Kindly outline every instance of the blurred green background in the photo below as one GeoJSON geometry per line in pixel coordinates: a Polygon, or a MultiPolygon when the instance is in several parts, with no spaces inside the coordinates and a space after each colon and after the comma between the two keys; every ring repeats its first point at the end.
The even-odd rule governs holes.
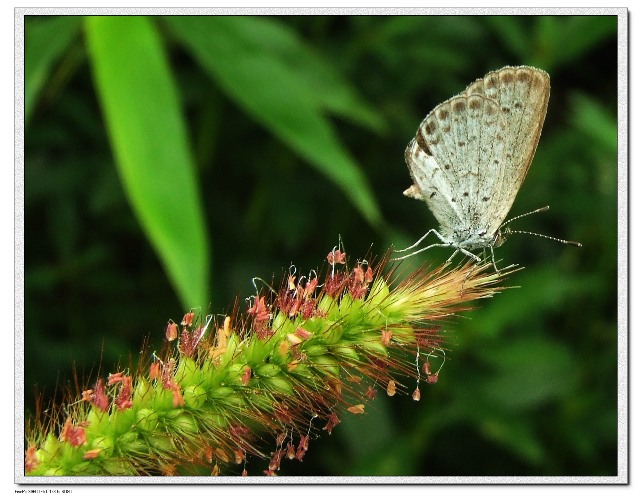
{"type": "MultiPolygon", "coordinates": [[[[423,387],[421,401],[379,394],[363,418],[346,415],[331,436],[312,441],[304,462],[283,462],[282,475],[617,475],[617,128],[617,18],[613,16],[354,16],[296,16],[286,17],[25,17],[25,411],[32,415],[36,392],[51,400],[69,381],[108,372],[137,354],[145,336],[158,349],[168,319],[178,320],[189,306],[222,314],[254,292],[250,278],[279,279],[292,263],[303,270],[319,267],[340,236],[353,260],[412,243],[437,223],[424,205],[400,194],[411,184],[402,154],[424,116],[437,104],[463,90],[469,82],[505,65],[534,65],[551,73],[552,90],[548,113],[535,160],[510,214],[515,215],[549,204],[551,211],[517,221],[512,227],[583,242],[581,249],[518,234],[495,252],[502,265],[517,263],[526,267],[507,281],[513,288],[485,302],[446,329],[449,353],[438,384],[423,387]]],[[[437,249],[416,257],[412,265],[443,262],[451,253],[437,249]]]]}

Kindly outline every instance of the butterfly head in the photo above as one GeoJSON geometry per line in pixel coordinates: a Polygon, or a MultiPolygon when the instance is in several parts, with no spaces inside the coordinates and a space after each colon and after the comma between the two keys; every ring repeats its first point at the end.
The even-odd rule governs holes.
{"type": "Polygon", "coordinates": [[[502,229],[497,230],[495,234],[494,238],[492,242],[492,247],[498,247],[502,245],[506,240],[506,236],[511,233],[510,228],[506,228],[502,233],[502,229]]]}

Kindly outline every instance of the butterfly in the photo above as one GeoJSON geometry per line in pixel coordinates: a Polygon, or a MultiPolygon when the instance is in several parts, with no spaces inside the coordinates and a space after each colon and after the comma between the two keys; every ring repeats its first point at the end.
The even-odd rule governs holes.
{"type": "MultiPolygon", "coordinates": [[[[497,272],[493,248],[500,246],[508,234],[527,231],[512,231],[504,226],[515,219],[549,209],[544,207],[506,221],[506,217],[527,174],[537,147],[545,118],[550,94],[550,76],[542,70],[527,66],[507,67],[491,72],[470,84],[464,91],[439,105],[426,116],[405,151],[405,159],[414,184],[403,193],[409,197],[424,201],[439,223],[439,231],[432,229],[404,252],[417,247],[431,233],[441,241],[404,256],[408,257],[434,247],[451,247],[455,250],[449,261],[459,252],[479,261],[473,250],[489,248],[497,272]]],[[[543,236],[566,244],[582,245],[574,242],[543,236]]]]}

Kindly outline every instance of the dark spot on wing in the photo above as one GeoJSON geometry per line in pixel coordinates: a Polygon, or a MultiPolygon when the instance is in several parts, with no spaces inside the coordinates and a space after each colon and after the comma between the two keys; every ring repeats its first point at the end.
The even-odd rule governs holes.
{"type": "Polygon", "coordinates": [[[428,154],[430,154],[429,149],[429,148],[423,135],[421,132],[418,132],[415,138],[416,141],[420,149],[427,153],[428,154]]]}
{"type": "Polygon", "coordinates": [[[424,129],[428,135],[430,135],[434,134],[437,128],[437,126],[435,122],[431,120],[432,121],[428,121],[425,126],[424,129]]]}
{"type": "Polygon", "coordinates": [[[481,108],[482,102],[481,98],[475,97],[471,97],[469,100],[469,105],[470,109],[476,110],[481,108]]]}
{"type": "Polygon", "coordinates": [[[533,78],[531,82],[531,86],[538,89],[542,87],[546,86],[546,82],[547,78],[542,74],[538,73],[534,73],[533,78]]]}
{"type": "Polygon", "coordinates": [[[532,73],[530,71],[522,70],[517,73],[517,80],[522,83],[529,82],[531,81],[531,77],[532,73]]]}
{"type": "Polygon", "coordinates": [[[514,75],[509,71],[502,73],[500,78],[501,78],[502,83],[507,84],[508,84],[512,83],[514,79],[514,75]]]}
{"type": "MultiPolygon", "coordinates": [[[[439,143],[440,139],[437,133],[436,134],[438,127],[435,121],[431,119],[424,124],[423,129],[425,134],[427,135],[428,141],[430,144],[435,145],[439,143]]],[[[426,146],[426,150],[429,148],[426,146]]]]}
{"type": "Polygon", "coordinates": [[[498,85],[498,81],[495,75],[489,75],[487,79],[485,80],[485,84],[487,89],[493,89],[497,87],[498,85]]]}

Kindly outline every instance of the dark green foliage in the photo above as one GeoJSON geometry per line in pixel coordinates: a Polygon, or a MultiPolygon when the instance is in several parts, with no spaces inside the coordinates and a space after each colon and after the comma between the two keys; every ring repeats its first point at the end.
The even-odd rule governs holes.
{"type": "MultiPolygon", "coordinates": [[[[123,47],[111,57],[137,57],[130,67],[168,67],[143,100],[130,99],[122,116],[160,116],[161,123],[138,144],[153,148],[154,142],[172,140],[186,152],[181,166],[196,176],[196,190],[181,188],[167,172],[149,168],[139,182],[162,182],[164,191],[150,190],[173,209],[160,221],[184,226],[171,247],[155,234],[135,205],[114,139],[127,123],[106,120],[104,85],[97,67],[99,29],[110,35],[101,18],[26,18],[25,241],[25,407],[32,414],[34,384],[50,398],[56,385],[73,381],[72,365],[81,381],[126,365],[148,335],[153,349],[160,347],[167,319],[179,320],[188,305],[213,313],[230,312],[238,292],[241,299],[256,293],[249,278],[280,276],[292,263],[303,273],[319,267],[340,236],[352,257],[381,254],[392,245],[404,248],[437,224],[425,206],[400,194],[410,183],[402,152],[428,111],[489,71],[508,65],[532,64],[550,72],[552,88],[548,114],[534,162],[512,210],[512,216],[549,204],[550,212],[519,220],[512,227],[583,242],[580,249],[525,235],[514,235],[495,253],[503,265],[518,263],[526,269],[508,279],[515,287],[446,326],[448,357],[437,384],[422,392],[421,402],[378,395],[367,417],[338,425],[331,437],[312,442],[305,462],[285,464],[282,475],[611,475],[617,474],[617,20],[616,16],[475,17],[238,17],[140,18],[157,61],[146,61],[139,47],[123,47]],[[191,272],[165,273],[171,259],[199,265],[191,272]],[[177,94],[179,108],[155,98],[154,87],[163,84],[163,95],[177,94]],[[186,134],[163,136],[175,115],[186,134]],[[204,303],[187,303],[199,296],[210,290],[204,303]]],[[[416,258],[440,263],[451,254],[438,248],[416,258]]],[[[136,136],[125,134],[123,147],[137,147],[136,136]]],[[[123,41],[130,26],[126,17],[119,24],[123,41]]]]}

